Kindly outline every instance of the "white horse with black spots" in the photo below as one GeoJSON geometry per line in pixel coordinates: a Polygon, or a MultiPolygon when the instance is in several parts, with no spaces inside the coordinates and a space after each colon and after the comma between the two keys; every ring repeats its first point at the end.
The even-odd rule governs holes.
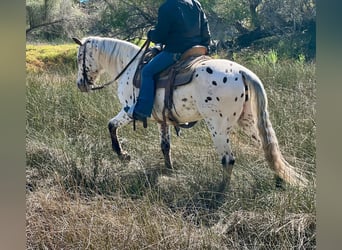
{"type": "MultiPolygon", "coordinates": [[[[306,184],[306,179],[298,173],[294,169],[282,156],[274,130],[270,121],[267,106],[267,97],[263,86],[259,78],[248,69],[232,61],[220,59],[210,59],[196,66],[193,78],[189,84],[177,87],[173,92],[173,115],[180,124],[184,124],[204,119],[210,132],[214,144],[223,166],[223,186],[229,185],[232,171],[235,160],[230,145],[229,134],[236,123],[254,140],[262,143],[266,159],[277,176],[288,183],[301,186],[306,184]]],[[[106,72],[113,78],[121,72],[131,59],[139,51],[139,47],[131,43],[113,38],[87,37],[81,41],[74,38],[74,41],[80,45],[77,56],[78,64],[78,70],[77,87],[84,92],[89,92],[94,86],[94,82],[101,73],[106,72]]],[[[118,80],[118,87],[117,92],[122,109],[114,118],[110,119],[108,126],[112,142],[112,147],[121,159],[130,159],[129,155],[122,150],[117,136],[117,132],[119,128],[133,121],[125,111],[125,107],[133,105],[139,93],[139,89],[135,88],[133,84],[133,79],[141,54],[137,59],[131,64],[118,80]]],[[[174,125],[170,120],[165,123],[159,123],[161,138],[161,146],[166,166],[172,169],[172,163],[170,155],[170,125],[174,125]]],[[[154,115],[161,121],[164,104],[164,89],[157,89],[153,110],[154,115]]]]}

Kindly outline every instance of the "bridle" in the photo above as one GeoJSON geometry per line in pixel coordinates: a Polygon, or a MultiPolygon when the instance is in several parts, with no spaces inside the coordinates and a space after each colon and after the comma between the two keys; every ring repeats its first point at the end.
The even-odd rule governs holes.
{"type": "Polygon", "coordinates": [[[82,47],[84,44],[83,53],[83,59],[82,63],[83,69],[82,74],[84,81],[90,85],[91,85],[91,89],[89,90],[98,90],[103,88],[111,84],[120,78],[122,75],[137,57],[141,52],[144,48],[146,50],[149,46],[150,42],[151,41],[147,39],[136,54],[135,55],[120,73],[112,80],[104,84],[98,86],[94,86],[94,84],[90,81],[89,80],[88,75],[86,71],[86,44],[90,42],[89,40],[87,41],[83,44],[78,42],[80,40],[76,39],[78,40],[73,39],[76,43],[81,45],[82,47]]]}
{"type": "Polygon", "coordinates": [[[89,40],[83,44],[84,46],[83,50],[83,54],[82,69],[83,69],[82,74],[84,81],[84,82],[90,84],[88,85],[92,85],[94,84],[90,81],[89,80],[88,75],[86,71],[86,44],[90,42],[89,40]]]}

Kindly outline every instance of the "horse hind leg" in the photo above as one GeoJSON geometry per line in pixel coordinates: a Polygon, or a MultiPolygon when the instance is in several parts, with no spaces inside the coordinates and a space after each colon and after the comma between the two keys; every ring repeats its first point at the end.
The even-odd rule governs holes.
{"type": "MultiPolygon", "coordinates": [[[[260,139],[258,130],[256,125],[256,121],[251,110],[250,111],[250,106],[244,105],[244,109],[240,117],[239,116],[238,124],[239,126],[246,135],[252,139],[252,143],[253,142],[258,146],[260,147],[261,145],[261,139],[260,139]]],[[[244,104],[248,104],[247,102],[244,104]]]]}
{"type": "Polygon", "coordinates": [[[212,120],[208,119],[206,119],[207,124],[210,131],[213,142],[217,152],[221,160],[222,165],[223,169],[223,178],[219,189],[220,191],[224,191],[228,186],[229,188],[233,168],[235,161],[234,155],[233,155],[230,144],[229,135],[230,128],[229,126],[225,127],[221,127],[216,124],[212,120]]]}
{"type": "Polygon", "coordinates": [[[108,124],[109,133],[111,138],[112,146],[113,151],[117,153],[118,157],[122,160],[126,160],[129,161],[130,157],[128,153],[122,150],[120,143],[117,136],[117,130],[121,127],[128,124],[128,123],[132,121],[127,115],[127,113],[123,110],[121,110],[118,115],[111,119],[108,124]]]}
{"type": "Polygon", "coordinates": [[[170,141],[170,129],[169,125],[162,123],[163,124],[159,124],[160,136],[160,142],[161,148],[164,158],[165,163],[165,167],[169,169],[172,169],[172,164],[170,150],[171,152],[170,141]]]}

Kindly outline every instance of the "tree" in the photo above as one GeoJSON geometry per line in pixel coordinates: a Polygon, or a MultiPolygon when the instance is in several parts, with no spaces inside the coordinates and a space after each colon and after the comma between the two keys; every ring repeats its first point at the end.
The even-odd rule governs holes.
{"type": "Polygon", "coordinates": [[[286,0],[282,1],[276,0],[229,0],[223,1],[217,0],[213,10],[209,12],[212,30],[213,35],[227,46],[234,50],[245,48],[254,45],[264,49],[271,48],[279,50],[280,54],[292,57],[301,54],[305,55],[308,59],[315,57],[315,46],[316,42],[315,37],[316,21],[315,0],[286,0]]]}
{"type": "Polygon", "coordinates": [[[119,37],[126,40],[131,40],[137,38],[141,38],[146,36],[147,31],[153,27],[156,24],[158,7],[164,0],[138,0],[134,1],[126,0],[103,0],[107,5],[104,9],[100,17],[100,23],[104,33],[105,32],[111,36],[119,37]]]}
{"type": "Polygon", "coordinates": [[[70,36],[74,33],[77,33],[78,26],[83,22],[79,22],[80,17],[82,14],[77,7],[76,9],[74,1],[68,0],[28,0],[26,3],[26,33],[27,37],[42,38],[40,39],[52,40],[58,38],[62,38],[66,36],[70,36]]]}
{"type": "MultiPolygon", "coordinates": [[[[236,51],[248,47],[256,49],[276,49],[279,55],[294,56],[302,54],[309,58],[315,58],[316,2],[313,0],[200,0],[208,18],[213,40],[217,40],[223,49],[236,51]]],[[[88,0],[82,3],[78,0],[27,0],[26,4],[27,10],[27,34],[35,35],[41,38],[66,38],[73,36],[97,35],[102,36],[115,37],[126,40],[143,39],[148,31],[156,24],[158,8],[165,0],[88,0]]]]}

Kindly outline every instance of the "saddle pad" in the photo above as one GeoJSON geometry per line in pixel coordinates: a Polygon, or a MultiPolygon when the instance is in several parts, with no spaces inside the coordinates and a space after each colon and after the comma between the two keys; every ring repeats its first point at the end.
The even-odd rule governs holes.
{"type": "MultiPolygon", "coordinates": [[[[181,60],[172,65],[168,68],[155,77],[155,88],[165,88],[169,84],[172,76],[174,79],[173,87],[188,84],[192,79],[193,75],[196,64],[210,59],[212,58],[208,56],[203,55],[201,56],[191,56],[185,59],[186,60],[181,60]],[[174,73],[170,74],[172,70],[174,73]]],[[[140,89],[141,81],[141,73],[142,67],[139,67],[135,74],[134,79],[134,86],[140,89]]]]}
{"type": "Polygon", "coordinates": [[[212,59],[208,56],[202,55],[203,56],[190,57],[185,60],[182,60],[173,65],[165,71],[160,74],[156,79],[156,88],[165,88],[166,85],[169,84],[172,76],[171,70],[175,72],[175,75],[174,82],[171,82],[171,85],[174,87],[187,84],[187,83],[191,82],[195,70],[196,64],[212,59]]]}

